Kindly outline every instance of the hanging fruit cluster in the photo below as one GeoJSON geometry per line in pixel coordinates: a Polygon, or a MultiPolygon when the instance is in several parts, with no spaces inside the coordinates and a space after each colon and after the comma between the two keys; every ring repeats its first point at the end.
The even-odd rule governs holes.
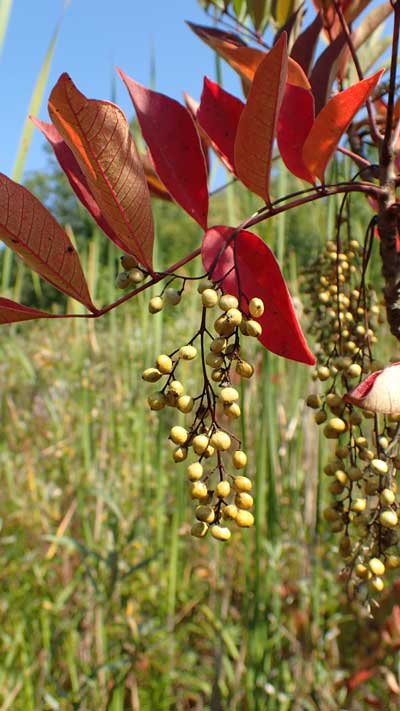
{"type": "MultiPolygon", "coordinates": [[[[170,430],[169,439],[174,444],[173,459],[176,463],[184,462],[192,453],[195,460],[186,467],[191,497],[197,504],[195,511],[196,520],[191,529],[192,536],[203,538],[209,531],[216,540],[226,541],[230,539],[231,531],[227,524],[231,522],[242,528],[252,527],[254,520],[252,512],[253,502],[251,480],[241,472],[247,467],[247,457],[237,436],[230,431],[230,423],[240,417],[239,393],[232,383],[232,376],[247,379],[252,377],[255,368],[242,355],[241,337],[258,337],[263,330],[258,320],[264,312],[263,300],[256,297],[249,300],[247,314],[240,311],[237,296],[222,293],[216,284],[208,280],[200,280],[198,287],[202,315],[199,328],[189,341],[170,353],[158,355],[153,366],[145,369],[142,376],[145,381],[151,383],[162,382],[162,387],[149,395],[148,402],[151,410],[161,410],[169,406],[186,415],[191,415],[191,421],[186,428],[176,423],[170,430]],[[180,362],[199,360],[203,379],[202,391],[197,394],[187,393],[184,384],[178,379],[180,362]]],[[[180,290],[169,288],[149,301],[149,312],[155,313],[161,310],[165,299],[172,305],[180,303],[185,282],[180,290]]]]}
{"type": "Polygon", "coordinates": [[[383,416],[354,407],[347,393],[365,376],[382,367],[373,357],[379,311],[374,292],[365,285],[366,260],[363,247],[356,240],[350,240],[343,246],[329,241],[324,252],[309,269],[306,276],[306,286],[315,315],[312,328],[318,344],[317,365],[313,378],[316,386],[307,399],[307,405],[315,410],[315,422],[322,427],[323,436],[335,443],[334,453],[322,470],[330,481],[328,486],[331,502],[322,513],[332,532],[339,534],[339,551],[345,563],[345,571],[351,589],[360,588],[369,594],[383,590],[385,570],[400,567],[399,528],[396,471],[400,466],[398,434],[400,415],[383,416]]]}

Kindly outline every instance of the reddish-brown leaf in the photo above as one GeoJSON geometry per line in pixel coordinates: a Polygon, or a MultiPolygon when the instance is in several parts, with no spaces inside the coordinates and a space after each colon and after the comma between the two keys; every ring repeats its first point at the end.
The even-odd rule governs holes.
{"type": "Polygon", "coordinates": [[[156,173],[154,169],[153,164],[149,155],[148,152],[141,155],[144,171],[151,196],[168,201],[173,201],[171,196],[156,173]]]}
{"type": "Polygon", "coordinates": [[[118,106],[110,102],[87,99],[77,88],[67,74],[63,74],[51,92],[49,103],[49,113],[55,126],[72,151],[86,179],[89,188],[104,218],[118,238],[123,247],[124,251],[135,256],[141,264],[151,271],[154,231],[149,192],[144,174],[143,165],[130,132],[129,125],[123,112],[118,106]]]}
{"type": "Polygon", "coordinates": [[[260,297],[265,303],[265,312],[259,320],[263,330],[259,340],[267,349],[283,357],[311,365],[315,363],[315,359],[308,347],[301,329],[285,282],[276,259],[267,245],[256,235],[243,229],[237,233],[233,227],[217,226],[206,231],[202,246],[202,257],[204,266],[212,280],[219,281],[224,292],[240,296],[240,307],[244,312],[248,312],[248,300],[254,297],[260,297]]]}
{"type": "Polygon", "coordinates": [[[315,179],[303,162],[302,152],[304,143],[314,123],[314,100],[311,92],[303,88],[287,83],[282,104],[279,115],[277,133],[277,140],[280,153],[283,161],[290,172],[297,177],[313,184],[315,179]]]}
{"type": "Polygon", "coordinates": [[[369,78],[361,81],[333,97],[317,116],[313,126],[305,142],[303,150],[303,159],[306,166],[312,175],[316,176],[323,182],[324,174],[328,163],[335,151],[343,134],[356,114],[369,96],[383,74],[383,69],[369,78]]]}
{"type": "Polygon", "coordinates": [[[52,147],[55,155],[71,186],[80,201],[92,216],[98,225],[103,231],[120,249],[124,250],[124,245],[105,220],[98,205],[95,200],[84,175],[74,155],[55,127],[51,124],[40,120],[34,117],[31,117],[32,122],[44,135],[52,147]]]}
{"type": "Polygon", "coordinates": [[[49,212],[27,189],[0,173],[0,239],[23,259],[27,265],[59,290],[79,301],[92,311],[96,311],[92,302],[77,253],[66,233],[49,212]]]}
{"type": "Polygon", "coordinates": [[[318,12],[312,23],[299,35],[294,44],[290,55],[302,68],[307,76],[309,76],[320,33],[323,25],[321,13],[318,12]]]}
{"type": "Polygon", "coordinates": [[[346,46],[346,37],[342,31],[336,38],[321,54],[315,64],[310,77],[310,82],[315,102],[315,112],[317,116],[326,103],[329,97],[333,83],[336,78],[342,56],[346,46]]]}
{"type": "MultiPolygon", "coordinates": [[[[289,47],[293,44],[292,37],[292,33],[298,33],[299,29],[297,28],[301,27],[304,18],[305,12],[303,3],[301,3],[298,8],[293,11],[289,16],[285,23],[279,28],[274,37],[273,41],[273,45],[275,45],[279,39],[281,35],[285,32],[287,36],[287,42],[289,47]],[[299,14],[301,16],[299,19],[299,14]]],[[[294,38],[296,40],[296,34],[294,38]]]]}
{"type": "Polygon", "coordinates": [[[394,363],[382,370],[373,372],[355,388],[344,396],[344,401],[348,402],[375,413],[396,414],[400,412],[400,363],[394,363]]]}
{"type": "Polygon", "coordinates": [[[367,669],[361,669],[355,672],[347,681],[348,690],[353,691],[359,686],[365,683],[369,679],[376,674],[377,669],[373,668],[367,669]]]}
{"type": "Polygon", "coordinates": [[[43,318],[62,318],[64,317],[55,314],[51,314],[23,305],[6,298],[0,297],[0,325],[8,324],[30,320],[35,320],[43,318]]]}
{"type": "Polygon", "coordinates": [[[199,108],[197,112],[197,119],[200,126],[207,135],[210,140],[212,146],[221,160],[231,172],[235,173],[234,162],[234,146],[237,129],[240,117],[244,106],[243,102],[223,89],[217,84],[205,77],[202,95],[199,108]]]}
{"type": "Polygon", "coordinates": [[[236,136],[234,152],[234,162],[236,173],[242,182],[253,192],[260,196],[267,202],[269,201],[269,184],[273,145],[276,133],[276,128],[287,76],[287,58],[286,35],[282,35],[279,41],[265,57],[256,72],[247,101],[240,118],[236,136]]]}
{"type": "Polygon", "coordinates": [[[207,173],[204,155],[201,147],[199,135],[193,120],[188,110],[172,98],[149,89],[136,82],[119,69],[118,71],[127,88],[134,105],[143,136],[148,146],[155,170],[174,200],[206,230],[207,225],[208,211],[208,198],[207,173]]]}
{"type": "MultiPolygon", "coordinates": [[[[237,72],[246,83],[247,91],[260,64],[268,53],[255,48],[246,46],[243,42],[239,42],[238,38],[232,39],[236,36],[221,32],[214,29],[198,25],[192,23],[188,23],[189,25],[203,41],[227,61],[232,68],[237,72]]],[[[288,79],[291,83],[310,89],[310,84],[304,72],[299,64],[289,57],[288,64],[288,79]]]]}

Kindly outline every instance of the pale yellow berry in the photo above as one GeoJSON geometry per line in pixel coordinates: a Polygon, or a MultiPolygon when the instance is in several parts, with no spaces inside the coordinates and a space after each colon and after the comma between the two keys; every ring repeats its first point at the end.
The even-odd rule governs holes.
{"type": "Polygon", "coordinates": [[[315,420],[316,424],[320,424],[324,423],[327,419],[327,415],[325,411],[323,410],[319,410],[315,413],[314,418],[314,422],[315,420]]]}
{"type": "Polygon", "coordinates": [[[125,254],[127,255],[121,255],[120,260],[123,269],[127,271],[128,271],[138,266],[138,262],[136,258],[134,256],[125,254]]]}
{"type": "Polygon", "coordinates": [[[371,467],[373,471],[377,474],[382,475],[386,474],[388,471],[388,467],[387,462],[379,459],[372,459],[371,463],[371,467]]]}
{"type": "Polygon", "coordinates": [[[227,343],[226,339],[222,337],[218,337],[214,339],[213,340],[210,345],[210,351],[213,353],[219,354],[223,352],[225,350],[227,343]]]}
{"type": "Polygon", "coordinates": [[[179,411],[186,414],[191,412],[193,408],[194,404],[193,398],[191,396],[187,395],[183,395],[177,398],[176,405],[179,411]]]}
{"type": "Polygon", "coordinates": [[[187,430],[183,427],[179,426],[175,426],[170,430],[170,434],[169,436],[172,442],[176,444],[182,445],[186,442],[188,438],[188,434],[187,430]]]}
{"type": "Polygon", "coordinates": [[[377,592],[381,592],[384,588],[384,582],[381,577],[376,576],[371,579],[370,584],[373,589],[377,592]]]}
{"type": "Polygon", "coordinates": [[[393,504],[395,500],[395,493],[390,489],[386,488],[381,492],[380,497],[380,503],[384,506],[389,506],[393,504]]]}
{"type": "Polygon", "coordinates": [[[160,354],[157,358],[156,361],[156,365],[160,372],[164,374],[168,374],[172,372],[173,368],[173,364],[174,365],[172,360],[169,356],[164,354],[160,354]]]}
{"type": "Polygon", "coordinates": [[[231,308],[226,311],[225,315],[227,322],[235,326],[237,326],[241,323],[242,319],[242,313],[236,308],[231,308]]]}
{"type": "Polygon", "coordinates": [[[222,512],[223,518],[234,520],[236,519],[238,512],[238,508],[233,504],[229,504],[223,508],[222,512]]]}
{"type": "Polygon", "coordinates": [[[239,527],[249,527],[253,526],[254,522],[254,517],[251,512],[243,509],[239,509],[236,516],[235,521],[239,527]]]}
{"type": "Polygon", "coordinates": [[[167,288],[165,292],[165,297],[168,303],[173,306],[178,305],[181,300],[181,293],[175,289],[173,288],[167,288]]]}
{"type": "Polygon", "coordinates": [[[236,476],[233,480],[233,485],[234,489],[238,492],[249,492],[252,488],[252,484],[251,480],[247,477],[243,476],[236,476]]]}
{"type": "Polygon", "coordinates": [[[386,559],[386,567],[390,569],[395,569],[399,567],[400,567],[400,556],[394,555],[388,555],[386,559]]]}
{"type": "Polygon", "coordinates": [[[341,516],[337,510],[331,507],[328,507],[323,510],[323,517],[325,521],[332,522],[341,519],[341,516]]]}
{"type": "Polygon", "coordinates": [[[234,332],[236,327],[235,324],[228,320],[226,313],[222,316],[218,317],[214,323],[214,328],[217,333],[221,336],[230,337],[234,332]]]}
{"type": "Polygon", "coordinates": [[[184,389],[183,384],[179,381],[176,380],[171,382],[169,386],[168,391],[172,394],[177,398],[183,395],[184,389]]]}
{"type": "Polygon", "coordinates": [[[211,308],[215,306],[218,302],[218,294],[214,289],[210,288],[206,288],[202,293],[201,296],[203,305],[207,308],[211,308]]]}
{"type": "Polygon", "coordinates": [[[264,312],[264,303],[261,298],[255,297],[250,300],[249,305],[249,311],[250,315],[256,318],[258,318],[262,316],[264,312]]]}
{"type": "Polygon", "coordinates": [[[215,369],[219,369],[219,367],[223,364],[224,360],[223,356],[219,354],[213,352],[209,352],[206,357],[206,364],[211,367],[215,369]]]}
{"type": "Polygon", "coordinates": [[[211,373],[211,379],[215,382],[221,382],[224,377],[224,372],[223,370],[219,368],[215,368],[211,373]]]}
{"type": "Polygon", "coordinates": [[[235,468],[238,469],[243,469],[247,464],[247,456],[245,452],[241,450],[237,450],[233,453],[232,458],[232,460],[235,468]]]}
{"type": "Polygon", "coordinates": [[[173,454],[173,459],[175,463],[179,463],[183,461],[187,458],[188,451],[187,447],[178,446],[175,450],[173,454]]]}
{"type": "Polygon", "coordinates": [[[200,505],[196,507],[195,512],[196,518],[201,521],[203,521],[209,524],[213,523],[215,519],[215,513],[212,507],[208,505],[200,505]]]}
{"type": "Polygon", "coordinates": [[[145,276],[145,275],[142,270],[141,270],[137,268],[132,268],[134,269],[129,270],[128,275],[129,273],[129,279],[133,284],[137,284],[142,282],[144,280],[145,276]]]}
{"type": "Polygon", "coordinates": [[[362,513],[366,508],[366,506],[367,502],[365,498],[358,498],[354,499],[351,505],[351,510],[357,513],[362,513]]]}
{"type": "Polygon", "coordinates": [[[190,490],[190,494],[192,499],[196,499],[203,500],[208,498],[208,492],[207,487],[205,483],[200,481],[196,481],[191,484],[190,490]]]}
{"type": "Polygon", "coordinates": [[[197,291],[201,294],[203,293],[205,289],[213,289],[214,287],[214,285],[212,281],[206,279],[201,281],[200,282],[197,288],[197,291]]]}
{"type": "Polygon", "coordinates": [[[194,462],[187,467],[187,476],[188,480],[193,482],[198,481],[202,478],[203,474],[203,466],[199,463],[201,462],[194,462]]]}
{"type": "Polygon", "coordinates": [[[128,288],[131,284],[129,277],[129,273],[127,272],[122,272],[117,275],[116,280],[116,287],[120,289],[124,289],[128,288]]]}
{"type": "Polygon", "coordinates": [[[250,378],[251,378],[254,372],[254,367],[249,363],[245,361],[238,361],[236,367],[236,371],[241,377],[250,378]]]}
{"type": "Polygon", "coordinates": [[[226,541],[230,539],[231,537],[231,533],[229,529],[229,528],[217,525],[214,525],[211,529],[211,535],[216,539],[222,541],[226,541]]]}
{"type": "Polygon", "coordinates": [[[313,409],[316,409],[320,408],[321,404],[321,399],[319,395],[314,393],[307,396],[306,402],[307,406],[313,409]]]}
{"type": "Polygon", "coordinates": [[[207,533],[209,528],[206,522],[198,521],[191,527],[191,534],[192,536],[201,538],[205,536],[207,533]]]}
{"type": "Polygon", "coordinates": [[[151,409],[155,411],[163,409],[166,405],[166,398],[163,392],[156,392],[149,395],[148,399],[148,403],[151,409]]]}
{"type": "Polygon", "coordinates": [[[369,573],[368,569],[364,564],[360,563],[358,563],[355,567],[355,572],[356,574],[359,578],[364,579],[368,578],[369,573]]]}
{"type": "Polygon", "coordinates": [[[361,366],[357,363],[353,363],[347,368],[346,375],[350,378],[357,378],[361,376],[362,370],[361,366]]]}
{"type": "Polygon", "coordinates": [[[235,388],[227,386],[222,388],[219,394],[219,399],[225,404],[230,404],[236,402],[239,398],[239,394],[235,388]]]}
{"type": "Polygon", "coordinates": [[[320,381],[325,381],[331,376],[330,371],[328,367],[326,366],[320,366],[317,371],[317,376],[320,381]]]}
{"type": "Polygon", "coordinates": [[[162,374],[157,368],[148,368],[144,370],[142,374],[142,378],[144,381],[153,383],[158,381],[161,378],[162,374]]]}
{"type": "Polygon", "coordinates": [[[398,518],[397,513],[389,509],[387,510],[381,511],[379,518],[381,525],[386,528],[395,528],[398,524],[398,518]]]}
{"type": "Polygon", "coordinates": [[[206,459],[210,458],[214,454],[215,450],[214,447],[209,444],[206,449],[203,455],[206,459]]]}
{"type": "Polygon", "coordinates": [[[232,308],[237,309],[239,304],[238,299],[233,295],[227,294],[223,294],[219,299],[219,306],[223,311],[227,311],[232,308]]]}
{"type": "Polygon", "coordinates": [[[383,562],[379,559],[375,557],[371,558],[368,565],[373,575],[380,576],[384,575],[385,571],[385,566],[383,562]]]}
{"type": "Polygon", "coordinates": [[[210,442],[213,447],[218,451],[226,451],[230,448],[231,444],[231,439],[229,435],[225,432],[221,431],[217,431],[212,434],[210,442]]]}
{"type": "Polygon", "coordinates": [[[253,498],[249,493],[245,492],[241,492],[236,494],[235,501],[235,505],[240,509],[251,509],[254,503],[253,498]]]}
{"type": "Polygon", "coordinates": [[[224,406],[224,413],[227,417],[231,419],[235,419],[239,418],[241,414],[241,410],[239,405],[236,403],[232,403],[232,404],[224,406]]]}
{"type": "Polygon", "coordinates": [[[330,419],[325,426],[323,431],[325,436],[329,439],[339,438],[337,437],[346,430],[347,426],[345,421],[340,418],[336,417],[330,419]]]}
{"type": "Polygon", "coordinates": [[[262,327],[260,323],[251,319],[247,321],[246,326],[247,335],[253,337],[259,337],[262,333],[262,327]]]}
{"type": "Polygon", "coordinates": [[[205,434],[201,434],[195,436],[192,441],[192,447],[196,454],[201,455],[206,451],[209,444],[209,438],[205,434]]]}
{"type": "Polygon", "coordinates": [[[223,499],[229,496],[231,488],[229,482],[225,480],[226,481],[220,481],[217,485],[215,491],[216,496],[219,498],[223,498],[223,499]]]}
{"type": "Polygon", "coordinates": [[[197,350],[194,346],[190,345],[180,347],[178,355],[181,360],[190,360],[194,359],[197,355],[197,350]]]}
{"type": "Polygon", "coordinates": [[[158,296],[156,296],[151,298],[149,302],[148,309],[151,314],[154,314],[160,312],[163,308],[163,301],[162,297],[158,296]]]}

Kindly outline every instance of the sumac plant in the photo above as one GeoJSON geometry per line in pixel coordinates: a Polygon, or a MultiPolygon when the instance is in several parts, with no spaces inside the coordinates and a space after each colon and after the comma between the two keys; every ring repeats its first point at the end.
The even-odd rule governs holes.
{"type": "Polygon", "coordinates": [[[399,432],[400,410],[400,364],[377,369],[373,353],[380,298],[367,286],[365,277],[373,239],[380,239],[386,313],[392,335],[400,339],[400,290],[399,207],[396,192],[400,179],[399,102],[395,100],[400,10],[399,2],[385,2],[375,7],[352,29],[367,2],[323,2],[308,26],[302,29],[302,8],[289,17],[268,46],[260,31],[236,21],[228,1],[220,9],[221,28],[190,24],[191,29],[240,74],[245,100],[234,96],[206,77],[199,105],[188,97],[186,105],[145,87],[118,69],[132,100],[147,149],[146,157],[139,154],[123,111],[114,103],[86,98],[66,73],[59,78],[48,99],[50,123],[33,119],[48,140],[75,193],[107,237],[121,250],[121,269],[116,282],[126,292],[116,302],[99,307],[93,303],[77,253],[64,229],[29,191],[2,174],[0,178],[0,231],[3,242],[40,276],[87,308],[87,314],[50,314],[1,297],[0,322],[4,324],[50,318],[98,318],[159,283],[160,291],[147,304],[152,315],[161,311],[165,302],[178,306],[189,278],[180,268],[199,257],[198,282],[199,321],[192,334],[171,353],[160,353],[142,375],[145,381],[155,385],[147,400],[152,411],[171,407],[186,415],[187,426],[174,425],[170,432],[175,463],[187,460],[187,476],[196,509],[192,535],[228,541],[233,526],[252,527],[252,481],[246,474],[247,459],[233,422],[241,416],[236,378],[250,378],[255,370],[242,351],[246,340],[254,338],[276,355],[315,367],[315,390],[306,399],[326,437],[334,442],[335,452],[323,471],[332,478],[328,487],[333,500],[323,514],[338,539],[350,588],[364,590],[368,596],[384,589],[384,570],[400,566],[396,470],[400,467],[399,432]],[[334,234],[328,235],[325,249],[306,274],[316,346],[315,356],[307,345],[277,260],[268,245],[250,229],[289,210],[338,195],[343,196],[334,234]],[[154,233],[151,196],[172,199],[196,221],[204,234],[199,248],[161,271],[154,271],[152,258],[154,233]],[[259,209],[236,225],[210,225],[207,152],[211,148],[234,178],[262,200],[259,209]],[[388,17],[393,29],[388,68],[364,75],[360,51],[367,46],[367,64],[373,65],[380,56],[369,37],[388,17]],[[363,244],[352,236],[349,196],[355,192],[364,194],[372,209],[363,244]],[[277,153],[289,171],[304,184],[295,194],[272,196],[271,167],[277,153]],[[204,382],[199,392],[188,393],[180,377],[182,361],[197,361],[204,382]],[[329,162],[344,155],[353,168],[344,182],[326,182],[329,162]]]}

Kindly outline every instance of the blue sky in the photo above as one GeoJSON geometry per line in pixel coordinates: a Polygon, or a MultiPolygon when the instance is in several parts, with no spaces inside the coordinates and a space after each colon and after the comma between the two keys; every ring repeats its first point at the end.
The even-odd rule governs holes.
{"type": "MultiPolygon", "coordinates": [[[[56,48],[45,96],[46,98],[61,72],[68,72],[81,91],[91,98],[109,99],[111,95],[112,77],[114,72],[117,89],[117,101],[130,118],[134,112],[124,86],[113,70],[116,65],[141,83],[149,85],[151,56],[154,51],[156,66],[156,89],[181,100],[183,89],[196,98],[200,96],[204,73],[215,79],[215,65],[212,51],[196,38],[184,23],[185,19],[209,25],[210,21],[195,0],[71,0],[63,21],[56,48]]],[[[0,88],[2,97],[0,119],[1,150],[0,155],[0,171],[10,176],[34,84],[38,75],[54,29],[63,9],[63,0],[14,0],[11,16],[0,61],[0,88]]],[[[36,129],[26,166],[27,170],[43,169],[46,165],[46,157],[42,149],[44,141],[36,129]]],[[[239,91],[237,80],[227,67],[224,74],[224,86],[231,91],[239,91]]],[[[46,100],[38,116],[48,120],[46,100]]]]}

